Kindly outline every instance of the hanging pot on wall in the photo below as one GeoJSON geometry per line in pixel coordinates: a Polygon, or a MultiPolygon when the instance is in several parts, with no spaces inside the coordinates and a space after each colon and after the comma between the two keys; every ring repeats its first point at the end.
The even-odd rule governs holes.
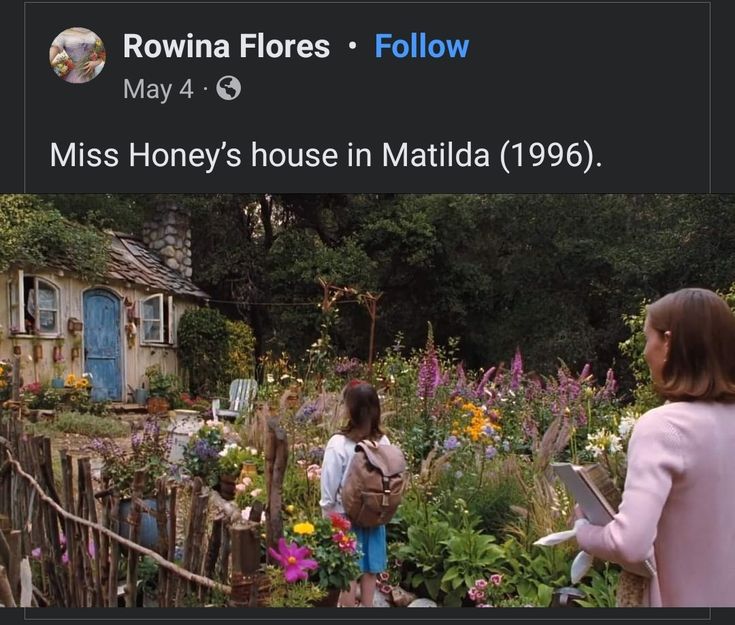
{"type": "Polygon", "coordinates": [[[41,344],[37,344],[33,346],[33,357],[35,362],[38,362],[43,359],[43,347],[41,344]]]}
{"type": "Polygon", "coordinates": [[[20,345],[14,345],[13,347],[13,351],[14,355],[21,355],[22,351],[22,349],[20,345]]]}

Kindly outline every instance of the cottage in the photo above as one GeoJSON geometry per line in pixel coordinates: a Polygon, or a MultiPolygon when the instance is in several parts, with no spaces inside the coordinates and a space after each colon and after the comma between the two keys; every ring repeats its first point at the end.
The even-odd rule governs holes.
{"type": "Polygon", "coordinates": [[[178,373],[176,329],[181,316],[187,309],[201,305],[208,295],[191,282],[191,235],[187,214],[175,204],[161,206],[153,220],[145,225],[143,240],[124,234],[109,232],[109,260],[103,276],[91,282],[76,275],[61,258],[46,267],[13,266],[5,275],[7,286],[0,288],[0,326],[6,326],[5,338],[0,341],[0,359],[8,357],[13,353],[21,355],[22,376],[26,384],[32,381],[45,383],[61,375],[90,373],[93,381],[92,400],[127,402],[132,390],[142,385],[147,367],[157,364],[164,373],[178,373]]]}

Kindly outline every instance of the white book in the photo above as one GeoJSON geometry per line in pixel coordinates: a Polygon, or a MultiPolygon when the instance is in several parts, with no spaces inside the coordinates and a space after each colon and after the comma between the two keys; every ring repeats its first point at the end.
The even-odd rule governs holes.
{"type": "MultiPolygon", "coordinates": [[[[594,525],[605,526],[612,520],[617,511],[617,502],[611,501],[612,493],[600,479],[594,477],[602,475],[599,471],[569,463],[550,463],[557,476],[561,479],[588,520],[594,525]],[[607,494],[602,493],[607,490],[607,494]]],[[[655,575],[655,568],[649,559],[639,565],[625,566],[626,570],[638,575],[646,577],[651,577],[655,575]]],[[[612,485],[608,477],[607,481],[612,485]]],[[[596,469],[596,465],[591,465],[596,469]]]]}

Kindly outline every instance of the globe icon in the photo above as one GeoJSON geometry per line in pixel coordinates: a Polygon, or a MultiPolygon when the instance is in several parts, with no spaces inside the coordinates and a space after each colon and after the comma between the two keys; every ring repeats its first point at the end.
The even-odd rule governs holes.
{"type": "Polygon", "coordinates": [[[220,78],[217,83],[216,87],[216,91],[220,98],[224,100],[234,100],[241,94],[241,83],[236,77],[229,75],[220,78]]]}

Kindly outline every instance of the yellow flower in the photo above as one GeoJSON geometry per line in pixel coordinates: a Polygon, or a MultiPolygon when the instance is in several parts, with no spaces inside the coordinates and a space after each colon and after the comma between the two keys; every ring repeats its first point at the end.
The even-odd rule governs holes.
{"type": "Polygon", "coordinates": [[[293,514],[295,510],[295,506],[292,504],[288,504],[285,509],[287,513],[292,514],[293,514]]]}
{"type": "Polygon", "coordinates": [[[77,381],[77,377],[73,374],[69,374],[66,378],[65,383],[66,386],[75,386],[77,381]]]}
{"type": "Polygon", "coordinates": [[[303,535],[312,535],[315,531],[314,525],[308,522],[302,522],[294,525],[293,530],[296,534],[303,535]]]}

